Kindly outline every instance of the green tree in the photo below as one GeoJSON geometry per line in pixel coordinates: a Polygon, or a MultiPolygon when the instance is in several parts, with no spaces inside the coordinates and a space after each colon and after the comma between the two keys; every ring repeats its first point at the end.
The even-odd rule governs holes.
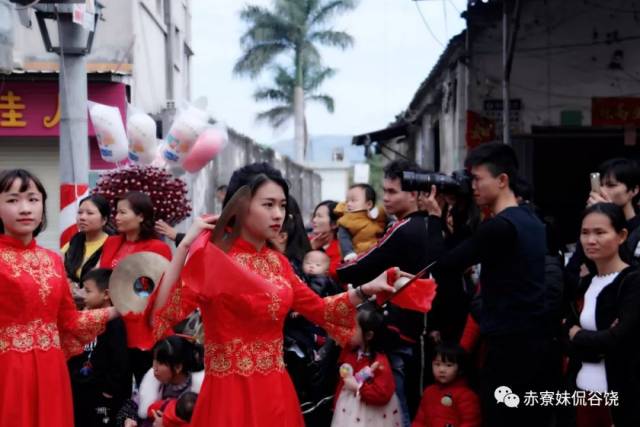
{"type": "Polygon", "coordinates": [[[353,46],[353,39],[347,32],[334,30],[330,25],[337,15],[353,9],[355,5],[355,0],[273,0],[272,9],[251,5],[247,6],[241,11],[240,18],[248,24],[248,29],[240,38],[243,53],[234,66],[234,73],[255,78],[268,67],[276,65],[279,56],[284,55],[292,61],[293,77],[293,96],[294,136],[296,147],[296,159],[303,162],[305,146],[305,121],[304,117],[305,85],[305,70],[322,69],[319,47],[326,46],[344,49],[353,46]]]}
{"type": "MultiPolygon", "coordinates": [[[[294,102],[295,76],[293,71],[278,65],[274,67],[274,87],[259,87],[254,94],[254,100],[259,101],[266,101],[276,103],[272,108],[257,114],[256,119],[260,121],[266,121],[275,129],[279,128],[294,117],[294,102]]],[[[305,106],[308,102],[316,102],[322,104],[329,113],[334,113],[334,100],[330,95],[318,93],[318,89],[325,80],[335,75],[335,70],[331,68],[318,66],[306,66],[303,71],[304,97],[305,106]]],[[[306,151],[308,140],[306,118],[304,118],[304,146],[306,151]]]]}

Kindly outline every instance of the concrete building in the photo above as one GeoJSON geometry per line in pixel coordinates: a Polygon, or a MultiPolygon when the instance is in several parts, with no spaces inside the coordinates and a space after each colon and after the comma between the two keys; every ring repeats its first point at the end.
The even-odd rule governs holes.
{"type": "MultiPolygon", "coordinates": [[[[589,191],[589,174],[603,160],[613,157],[640,157],[636,130],[640,122],[640,51],[636,48],[640,39],[637,18],[640,8],[622,0],[603,2],[576,0],[559,1],[521,0],[520,23],[514,50],[510,87],[510,126],[513,146],[519,157],[523,177],[533,184],[537,204],[548,214],[557,218],[568,242],[577,236],[577,221],[589,191]]],[[[356,145],[378,144],[393,157],[393,150],[416,161],[427,169],[449,173],[462,167],[467,151],[480,143],[502,139],[502,81],[503,77],[502,24],[503,0],[491,0],[487,2],[470,1],[464,16],[468,22],[466,30],[453,38],[404,111],[395,118],[388,128],[353,138],[356,145]]],[[[510,9],[512,29],[515,11],[510,9]]]]}

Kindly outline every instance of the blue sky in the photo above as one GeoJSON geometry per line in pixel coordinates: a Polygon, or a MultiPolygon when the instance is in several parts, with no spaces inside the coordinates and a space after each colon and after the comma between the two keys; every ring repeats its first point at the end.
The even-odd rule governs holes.
{"type": "MultiPolygon", "coordinates": [[[[353,135],[385,127],[399,113],[405,109],[422,80],[427,76],[443,49],[427,29],[418,11],[418,6],[435,35],[443,44],[464,28],[464,21],[458,13],[466,8],[466,0],[360,0],[358,8],[335,21],[335,29],[346,30],[355,38],[355,47],[346,51],[326,48],[322,51],[325,64],[338,69],[338,74],[324,85],[322,91],[333,96],[336,102],[334,115],[314,105],[307,106],[307,120],[311,135],[343,134],[353,135]]],[[[192,64],[192,98],[207,96],[209,103],[209,109],[213,115],[238,131],[264,144],[293,137],[292,123],[275,132],[266,124],[257,124],[254,119],[257,112],[267,109],[269,104],[256,104],[251,96],[260,81],[268,81],[268,74],[256,81],[232,76],[233,65],[241,53],[239,39],[245,28],[239,17],[239,12],[246,3],[269,6],[272,0],[193,0],[192,5],[192,42],[195,53],[192,64]]]]}

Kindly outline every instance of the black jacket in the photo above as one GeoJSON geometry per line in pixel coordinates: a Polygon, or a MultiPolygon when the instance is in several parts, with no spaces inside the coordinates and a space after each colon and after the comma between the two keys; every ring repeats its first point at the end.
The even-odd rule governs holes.
{"type": "MultiPolygon", "coordinates": [[[[610,391],[619,392],[620,406],[611,408],[615,427],[640,426],[640,343],[638,339],[640,331],[640,272],[634,267],[629,267],[619,273],[614,281],[603,289],[597,298],[596,309],[596,321],[597,331],[580,330],[569,343],[570,364],[569,371],[573,385],[583,362],[598,362],[604,358],[608,386],[610,391]],[[617,325],[612,326],[617,319],[617,325]]],[[[584,295],[591,282],[592,275],[581,282],[575,299],[576,303],[583,301],[584,295]]],[[[568,325],[578,324],[580,310],[575,306],[575,315],[568,325]]]]}
{"type": "Polygon", "coordinates": [[[541,335],[547,334],[549,325],[545,308],[545,259],[546,247],[544,226],[530,209],[520,207],[510,207],[482,223],[471,237],[441,258],[434,269],[434,276],[449,271],[461,272],[473,265],[481,263],[480,279],[482,307],[478,321],[481,331],[485,335],[493,334],[502,335],[527,333],[541,335]]]}
{"type": "MultiPolygon", "coordinates": [[[[385,234],[374,247],[351,262],[342,265],[336,270],[341,283],[350,283],[355,287],[368,282],[389,268],[398,267],[403,271],[410,273],[416,273],[440,256],[444,251],[443,238],[435,239],[432,233],[441,233],[440,219],[420,212],[415,212],[390,227],[385,234]]],[[[424,326],[424,316],[418,312],[402,309],[389,303],[387,314],[387,323],[390,329],[397,333],[398,337],[409,343],[417,341],[422,333],[424,326]]]]}
{"type": "Polygon", "coordinates": [[[122,401],[130,397],[132,382],[132,375],[129,364],[125,326],[121,317],[108,321],[106,329],[94,342],[85,347],[84,353],[71,358],[68,363],[74,396],[80,395],[86,399],[88,392],[99,394],[106,393],[113,396],[114,401],[122,401]],[[91,365],[91,370],[87,372],[81,372],[82,368],[88,361],[91,365]]]}

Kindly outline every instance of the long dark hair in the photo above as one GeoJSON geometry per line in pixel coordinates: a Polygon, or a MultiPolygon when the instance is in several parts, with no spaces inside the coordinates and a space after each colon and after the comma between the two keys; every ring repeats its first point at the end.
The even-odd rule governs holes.
{"type": "MultiPolygon", "coordinates": [[[[34,175],[28,171],[23,169],[13,169],[9,170],[0,171],[0,193],[8,192],[16,179],[19,179],[21,183],[19,188],[19,192],[23,192],[27,191],[30,182],[33,182],[37,189],[42,195],[42,203],[43,207],[41,223],[36,228],[33,232],[33,237],[35,237],[46,228],[47,221],[46,218],[46,206],[47,194],[45,189],[40,180],[34,175]]],[[[0,219],[0,235],[5,233],[4,225],[0,219]]]]}
{"type": "Polygon", "coordinates": [[[370,361],[374,361],[377,354],[379,353],[383,353],[389,338],[386,332],[387,329],[384,324],[384,316],[380,309],[373,303],[368,302],[361,305],[360,306],[357,313],[356,320],[362,331],[363,340],[368,347],[370,361]],[[373,337],[367,341],[366,334],[369,332],[373,332],[373,337]]]}
{"type": "MultiPolygon", "coordinates": [[[[75,282],[81,282],[81,277],[88,271],[96,265],[102,252],[102,248],[99,249],[83,264],[85,253],[86,233],[82,232],[78,232],[71,238],[67,252],[65,253],[64,262],[65,270],[68,278],[75,282]],[[81,276],[76,275],[77,270],[82,267],[81,276]]],[[[85,198],[80,201],[79,206],[88,201],[94,204],[97,208],[102,218],[108,221],[110,216],[110,207],[108,201],[103,197],[96,194],[85,198]]],[[[103,230],[109,234],[105,226],[103,230]]]]}
{"type": "Polygon", "coordinates": [[[281,186],[287,198],[289,194],[289,187],[281,172],[265,162],[260,163],[253,163],[245,166],[234,171],[230,179],[223,203],[223,207],[225,206],[238,189],[245,185],[248,185],[253,195],[264,183],[271,181],[281,186]]]}
{"type": "Polygon", "coordinates": [[[301,265],[305,254],[311,250],[311,246],[307,236],[301,212],[296,199],[290,196],[287,204],[289,211],[288,215],[283,226],[283,230],[287,233],[287,242],[285,252],[285,254],[290,261],[298,263],[301,265]]]}
{"type": "Polygon", "coordinates": [[[152,350],[153,359],[159,363],[166,365],[170,368],[173,374],[177,374],[177,366],[182,365],[182,373],[187,374],[204,369],[203,358],[204,352],[202,346],[183,337],[175,334],[157,342],[154,346],[152,350]]]}
{"type": "MultiPolygon", "coordinates": [[[[602,203],[597,203],[585,209],[581,217],[581,224],[588,215],[595,213],[602,214],[608,218],[614,230],[619,233],[626,229],[627,229],[627,222],[622,208],[614,203],[608,203],[600,202],[602,203]]],[[[623,242],[619,248],[619,254],[621,259],[626,263],[630,263],[632,259],[632,255],[627,245],[623,242]]]]}
{"type": "MultiPolygon", "coordinates": [[[[249,187],[252,196],[254,196],[258,189],[267,182],[273,182],[281,187],[284,193],[285,200],[289,201],[289,186],[280,171],[265,162],[260,163],[253,163],[245,166],[234,171],[230,179],[223,203],[223,209],[238,190],[245,185],[249,187]]],[[[289,206],[287,205],[285,212],[285,220],[289,214],[289,206]]]]}
{"type": "Polygon", "coordinates": [[[130,203],[131,208],[136,215],[142,215],[143,219],[142,223],[140,225],[139,240],[146,240],[156,238],[158,237],[154,229],[155,224],[154,207],[151,198],[145,193],[138,191],[131,191],[116,199],[116,208],[119,201],[126,200],[130,203]]]}

